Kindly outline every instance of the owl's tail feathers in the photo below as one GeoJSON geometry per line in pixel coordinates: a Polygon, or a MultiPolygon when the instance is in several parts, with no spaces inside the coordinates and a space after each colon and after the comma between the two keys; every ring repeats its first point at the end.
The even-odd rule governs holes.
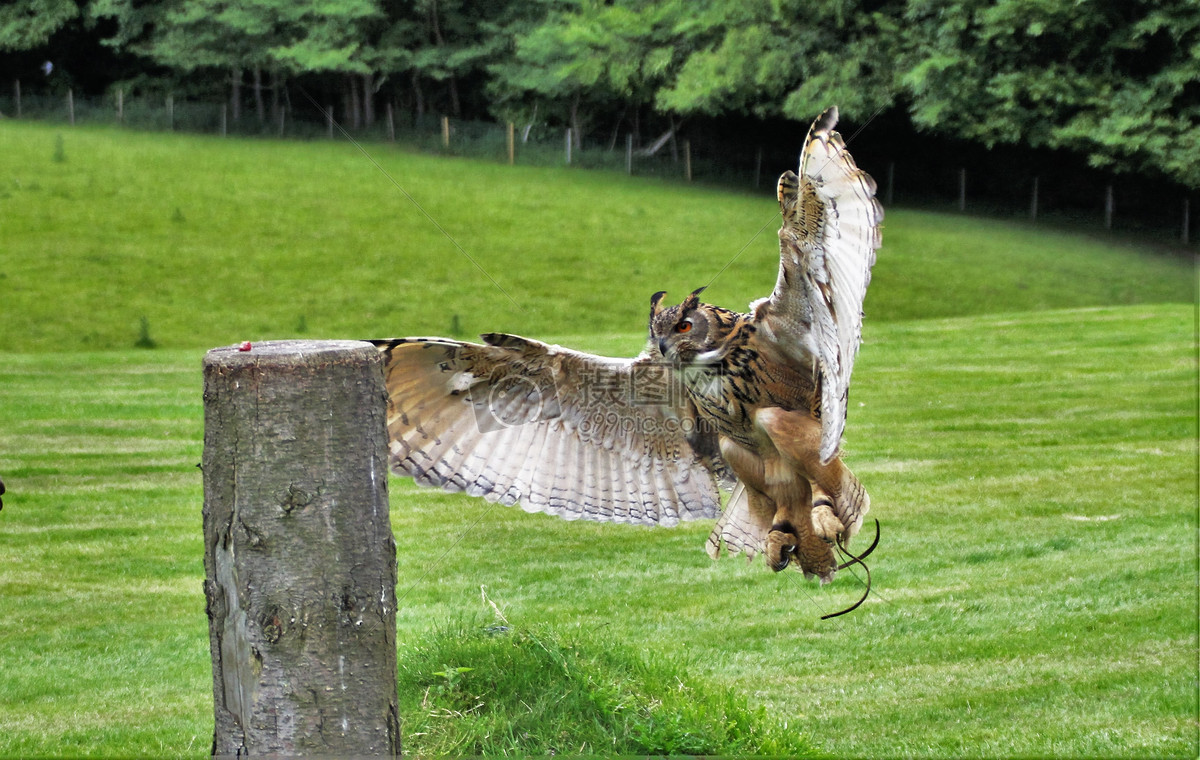
{"type": "Polygon", "coordinates": [[[853,474],[849,467],[842,466],[842,486],[835,503],[835,512],[845,527],[841,538],[844,543],[844,547],[849,547],[850,539],[860,531],[865,515],[870,511],[870,498],[862,484],[853,474]]]}
{"type": "Polygon", "coordinates": [[[738,482],[735,486],[729,501],[709,536],[706,542],[706,551],[714,561],[720,557],[722,549],[731,554],[744,553],[749,561],[757,554],[763,550],[765,541],[771,527],[769,517],[765,523],[760,519],[756,520],[750,508],[749,494],[742,483],[738,482]]]}

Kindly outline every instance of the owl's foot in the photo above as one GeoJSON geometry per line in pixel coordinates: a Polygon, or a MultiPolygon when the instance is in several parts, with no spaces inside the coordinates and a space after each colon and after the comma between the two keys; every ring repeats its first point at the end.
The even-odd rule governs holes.
{"type": "Polygon", "coordinates": [[[810,531],[804,536],[796,553],[796,557],[802,571],[807,579],[818,578],[823,585],[832,581],[837,569],[837,560],[833,550],[833,546],[810,531]]]}
{"type": "Polygon", "coordinates": [[[834,502],[832,497],[817,485],[813,483],[813,507],[811,513],[811,517],[814,533],[821,539],[831,544],[835,543],[839,535],[845,530],[845,526],[833,511],[834,502]]]}
{"type": "Polygon", "coordinates": [[[818,579],[822,586],[832,582],[836,573],[836,569],[826,570],[825,574],[820,574],[806,570],[803,571],[806,580],[818,579]]]}
{"type": "Polygon", "coordinates": [[[767,537],[764,551],[766,563],[773,571],[778,572],[786,568],[795,555],[800,542],[793,526],[787,523],[779,523],[773,526],[767,537]]]}

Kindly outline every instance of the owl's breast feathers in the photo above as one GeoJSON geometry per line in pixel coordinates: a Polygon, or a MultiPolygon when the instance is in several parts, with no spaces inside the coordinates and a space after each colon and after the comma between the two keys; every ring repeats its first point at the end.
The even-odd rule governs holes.
{"type": "Polygon", "coordinates": [[[811,364],[799,367],[791,357],[781,356],[757,337],[758,329],[751,314],[736,314],[721,339],[719,346],[703,355],[701,360],[682,369],[685,384],[700,413],[714,423],[718,433],[749,446],[754,446],[753,418],[758,409],[775,407],[790,411],[803,411],[820,418],[820,398],[811,364]]]}

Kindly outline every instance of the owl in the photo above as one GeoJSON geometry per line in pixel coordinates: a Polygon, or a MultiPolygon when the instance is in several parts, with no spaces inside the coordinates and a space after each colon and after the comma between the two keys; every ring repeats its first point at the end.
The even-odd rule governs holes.
{"type": "Polygon", "coordinates": [[[865,489],[839,457],[852,367],[861,341],[862,305],[881,238],[882,212],[871,177],[858,169],[836,130],[837,110],[831,107],[814,121],[805,140],[798,174],[787,171],[778,182],[780,265],[774,291],[742,313],[701,302],[699,288],[676,305],[665,306],[663,291],[651,296],[647,345],[637,358],[607,358],[508,334],[484,334],[481,344],[438,338],[404,338],[374,342],[383,355],[387,389],[391,467],[419,483],[566,518],[670,526],[681,520],[718,518],[705,548],[715,560],[723,552],[761,555],[775,572],[795,562],[806,576],[828,583],[840,567],[835,552],[859,531],[871,504],[865,489]],[[733,491],[722,510],[721,489],[733,491]]]}

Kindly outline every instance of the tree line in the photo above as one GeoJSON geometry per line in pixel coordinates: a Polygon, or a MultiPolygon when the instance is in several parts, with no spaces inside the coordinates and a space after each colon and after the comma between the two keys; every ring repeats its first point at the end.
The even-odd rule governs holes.
{"type": "Polygon", "coordinates": [[[227,99],[234,117],[267,120],[299,89],[323,103],[336,100],[350,127],[371,124],[381,102],[397,103],[419,116],[428,113],[568,128],[576,141],[636,133],[650,149],[692,119],[788,119],[805,122],[833,102],[850,123],[864,124],[879,113],[902,114],[911,130],[980,144],[1070,151],[1111,172],[1160,175],[1188,188],[1200,188],[1200,5],[1191,0],[509,0],[10,0],[0,7],[0,64],[11,76],[50,88],[71,86],[94,90],[161,91],[227,99]]]}

